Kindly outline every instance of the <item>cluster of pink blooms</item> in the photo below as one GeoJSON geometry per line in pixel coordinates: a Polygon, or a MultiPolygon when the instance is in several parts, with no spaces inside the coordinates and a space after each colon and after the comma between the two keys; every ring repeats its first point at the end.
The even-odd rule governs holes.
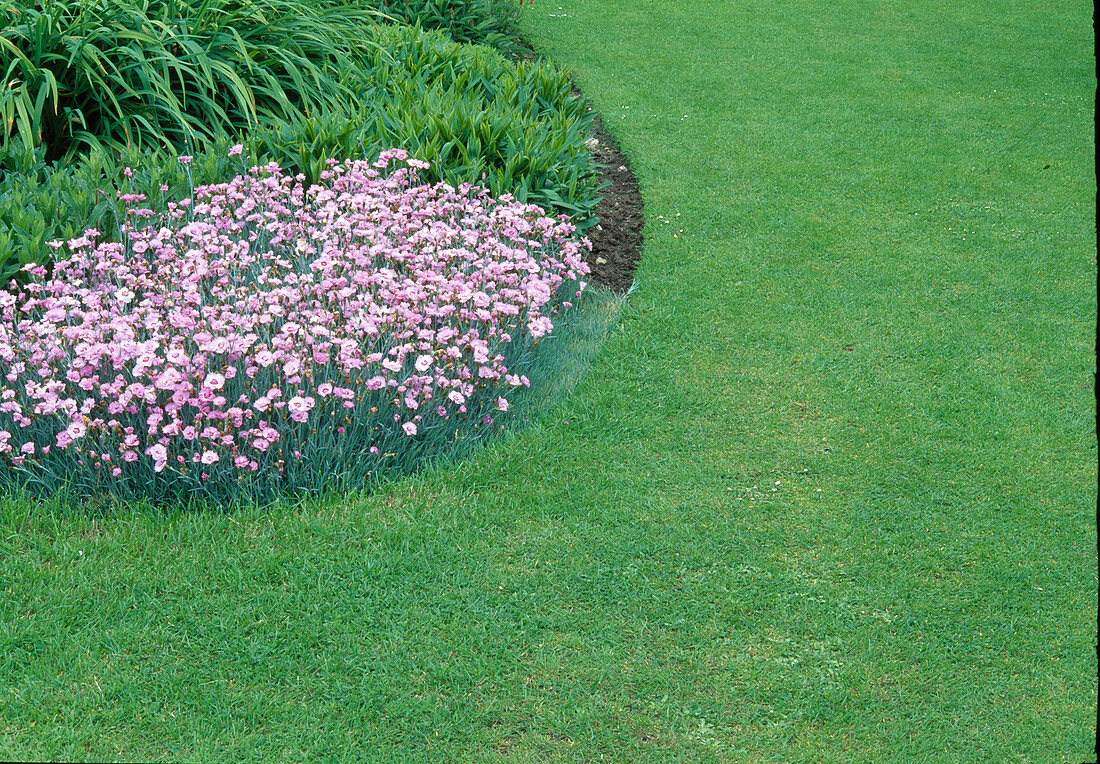
{"type": "Polygon", "coordinates": [[[427,166],[394,149],[373,162],[331,163],[320,184],[309,188],[274,165],[257,167],[225,184],[202,187],[161,215],[140,207],[142,194],[124,195],[131,216],[144,224],[124,226],[121,243],[99,241],[96,230],[67,242],[69,257],[59,257],[48,281],[41,266],[30,270],[39,279],[17,294],[0,289],[0,466],[30,468],[62,453],[82,467],[123,479],[130,470],[208,478],[215,472],[237,475],[317,456],[319,442],[336,442],[355,430],[364,454],[377,452],[386,435],[415,440],[439,421],[508,410],[508,392],[529,382],[506,366],[509,348],[537,340],[553,329],[549,312],[571,306],[558,295],[563,283],[575,280],[578,297],[584,285],[583,241],[565,219],[549,219],[539,207],[490,198],[479,188],[418,184],[416,169],[427,166]]]}

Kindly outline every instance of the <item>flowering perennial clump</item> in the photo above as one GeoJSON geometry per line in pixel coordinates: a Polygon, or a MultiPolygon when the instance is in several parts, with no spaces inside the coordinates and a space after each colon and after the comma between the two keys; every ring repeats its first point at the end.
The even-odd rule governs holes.
{"type": "Polygon", "coordinates": [[[418,184],[415,171],[425,165],[394,149],[373,162],[331,163],[320,184],[307,188],[274,165],[256,167],[227,183],[202,187],[161,214],[140,207],[142,194],[123,195],[130,218],[119,243],[100,241],[95,230],[64,244],[70,257],[58,259],[49,280],[41,266],[31,269],[37,279],[17,294],[0,290],[0,482],[46,485],[64,479],[90,490],[173,499],[194,495],[269,497],[285,492],[348,487],[376,472],[382,461],[422,453],[433,443],[456,439],[461,428],[486,427],[509,408],[509,392],[530,383],[509,364],[552,330],[552,312],[570,307],[563,283],[579,297],[587,269],[572,225],[505,196],[495,201],[479,188],[418,184]]]}

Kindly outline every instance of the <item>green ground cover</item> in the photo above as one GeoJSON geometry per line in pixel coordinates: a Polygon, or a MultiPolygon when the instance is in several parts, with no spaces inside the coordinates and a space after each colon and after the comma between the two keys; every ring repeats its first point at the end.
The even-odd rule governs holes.
{"type": "MultiPolygon", "coordinates": [[[[576,75],[635,165],[647,204],[646,252],[636,288],[578,386],[560,405],[480,454],[345,502],[223,515],[164,515],[130,506],[91,516],[10,500],[0,506],[0,751],[4,759],[638,761],[1083,761],[1093,756],[1096,704],[1096,440],[1093,396],[1095,293],[1094,59],[1089,7],[917,2],[902,7],[847,0],[830,5],[602,0],[538,0],[524,24],[531,39],[576,75]]],[[[590,350],[600,342],[605,320],[577,341],[590,350]]]]}

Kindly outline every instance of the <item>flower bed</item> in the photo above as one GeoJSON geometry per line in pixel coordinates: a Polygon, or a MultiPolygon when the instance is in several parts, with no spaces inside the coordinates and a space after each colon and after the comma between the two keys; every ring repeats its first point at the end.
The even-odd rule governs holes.
{"type": "Polygon", "coordinates": [[[143,194],[124,195],[130,219],[120,243],[100,242],[94,230],[68,242],[48,281],[40,265],[32,269],[38,279],[17,295],[0,292],[0,482],[50,491],[67,481],[77,493],[104,492],[169,501],[198,496],[224,501],[350,488],[439,452],[471,429],[498,427],[512,391],[528,381],[509,369],[552,329],[552,312],[571,307],[559,295],[584,290],[583,246],[569,223],[505,196],[496,201],[474,186],[419,185],[415,172],[425,164],[410,159],[389,172],[391,160],[407,160],[405,152],[393,149],[374,162],[333,163],[320,184],[307,188],[274,165],[256,167],[228,183],[202,187],[161,215],[140,207],[143,194]]]}

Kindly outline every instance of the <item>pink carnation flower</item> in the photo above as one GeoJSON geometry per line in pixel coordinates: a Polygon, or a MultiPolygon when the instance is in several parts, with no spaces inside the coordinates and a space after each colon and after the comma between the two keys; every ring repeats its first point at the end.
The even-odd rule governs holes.
{"type": "Polygon", "coordinates": [[[291,418],[295,421],[300,422],[304,422],[308,417],[308,412],[314,407],[315,401],[312,397],[293,396],[287,403],[287,409],[290,413],[291,418]]]}
{"type": "Polygon", "coordinates": [[[167,463],[168,458],[167,449],[163,444],[158,443],[146,449],[146,454],[150,456],[154,461],[154,471],[159,473],[163,470],[167,463]]]}

